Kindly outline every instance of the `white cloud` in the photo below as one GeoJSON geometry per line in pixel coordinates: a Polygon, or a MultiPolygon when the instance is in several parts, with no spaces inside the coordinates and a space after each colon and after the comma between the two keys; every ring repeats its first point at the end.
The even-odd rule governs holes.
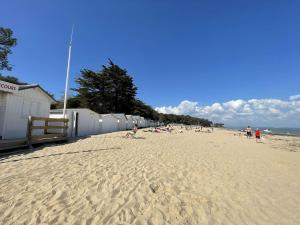
{"type": "Polygon", "coordinates": [[[290,96],[290,98],[289,98],[291,101],[300,100],[300,94],[296,95],[290,96]]]}
{"type": "Polygon", "coordinates": [[[164,106],[155,108],[157,111],[163,113],[171,113],[181,115],[189,115],[209,119],[215,122],[222,122],[229,126],[251,125],[254,126],[270,126],[293,127],[300,127],[300,94],[298,95],[290,96],[289,100],[271,99],[259,99],[241,100],[243,99],[232,100],[222,103],[213,103],[212,105],[202,106],[199,103],[186,100],[182,101],[178,106],[164,106]]]}

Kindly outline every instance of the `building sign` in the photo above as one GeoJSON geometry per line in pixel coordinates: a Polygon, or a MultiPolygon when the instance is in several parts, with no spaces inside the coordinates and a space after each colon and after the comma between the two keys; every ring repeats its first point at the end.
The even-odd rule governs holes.
{"type": "Polygon", "coordinates": [[[13,93],[17,93],[18,91],[18,87],[19,89],[18,85],[10,83],[3,81],[0,80],[0,91],[8,92],[13,93]]]}

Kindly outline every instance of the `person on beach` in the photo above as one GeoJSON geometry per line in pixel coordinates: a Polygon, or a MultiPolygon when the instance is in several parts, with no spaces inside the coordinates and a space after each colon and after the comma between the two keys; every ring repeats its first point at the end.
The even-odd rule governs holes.
{"type": "Polygon", "coordinates": [[[130,138],[134,138],[138,130],[138,128],[136,124],[135,123],[133,130],[127,133],[125,137],[127,138],[132,137],[130,138]]]}
{"type": "Polygon", "coordinates": [[[166,129],[170,134],[172,131],[172,129],[170,124],[168,124],[166,129]]]}
{"type": "Polygon", "coordinates": [[[261,140],[261,133],[259,129],[257,128],[255,132],[256,142],[260,142],[261,140]]]}
{"type": "Polygon", "coordinates": [[[251,138],[252,134],[252,131],[250,126],[249,125],[246,129],[246,134],[247,138],[251,138]]]}

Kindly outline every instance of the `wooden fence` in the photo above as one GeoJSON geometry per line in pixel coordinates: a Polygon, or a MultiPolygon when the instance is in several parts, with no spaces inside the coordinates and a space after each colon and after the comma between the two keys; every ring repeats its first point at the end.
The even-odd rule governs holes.
{"type": "Polygon", "coordinates": [[[63,118],[55,118],[35,117],[29,116],[28,122],[27,139],[27,143],[30,147],[33,144],[49,142],[65,140],[67,140],[68,124],[69,119],[63,118]],[[42,130],[42,134],[36,135],[38,134],[34,134],[35,129],[36,130],[42,130]],[[35,122],[39,122],[37,121],[44,123],[41,125],[36,125],[35,122]],[[55,124],[59,123],[63,125],[52,125],[49,123],[55,124]]]}
{"type": "Polygon", "coordinates": [[[17,148],[29,146],[30,148],[34,144],[51,142],[67,140],[68,124],[69,119],[61,118],[55,118],[35,117],[29,116],[27,130],[27,134],[25,138],[9,140],[0,140],[0,150],[8,150],[13,148],[17,148]]]}

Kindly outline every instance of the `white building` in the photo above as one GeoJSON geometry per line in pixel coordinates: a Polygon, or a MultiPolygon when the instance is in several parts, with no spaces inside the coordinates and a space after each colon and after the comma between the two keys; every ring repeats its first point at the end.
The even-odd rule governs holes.
{"type": "Polygon", "coordinates": [[[118,113],[116,114],[112,114],[113,116],[117,118],[118,126],[118,130],[121,131],[127,130],[127,127],[128,121],[125,115],[126,114],[118,113]]]}
{"type": "Polygon", "coordinates": [[[151,126],[151,122],[150,119],[145,119],[145,121],[146,127],[150,127],[151,126]]]}
{"type": "MultiPolygon", "coordinates": [[[[76,137],[92,135],[101,133],[102,128],[101,117],[99,114],[89,109],[85,108],[70,108],[66,109],[66,116],[69,120],[68,129],[68,137],[76,137]]],[[[63,118],[63,110],[61,109],[50,110],[50,118],[63,118]]],[[[51,125],[60,125],[62,124],[57,124],[51,123],[51,125]]]]}
{"type": "Polygon", "coordinates": [[[134,125],[134,120],[132,115],[126,115],[127,121],[127,130],[133,129],[134,125]]]}
{"type": "MultiPolygon", "coordinates": [[[[49,116],[50,107],[51,103],[53,103],[56,101],[48,93],[37,84],[31,85],[17,85],[6,82],[0,81],[0,139],[12,139],[25,138],[27,133],[28,117],[30,116],[45,117],[49,116]]],[[[43,131],[36,131],[35,135],[38,134],[43,131]]]]}
{"type": "Polygon", "coordinates": [[[146,121],[144,117],[140,117],[140,126],[143,128],[148,127],[146,125],[146,121]]]}
{"type": "Polygon", "coordinates": [[[112,114],[100,114],[101,129],[101,133],[109,133],[119,131],[118,119],[112,114]]]}
{"type": "Polygon", "coordinates": [[[133,117],[132,115],[134,122],[138,127],[139,129],[141,126],[141,117],[139,116],[134,115],[133,117]]]}
{"type": "MultiPolygon", "coordinates": [[[[86,136],[94,134],[98,134],[109,133],[118,131],[122,131],[133,128],[134,124],[136,124],[140,127],[146,127],[147,125],[146,121],[143,117],[127,115],[119,113],[120,114],[99,114],[89,109],[85,108],[77,108],[73,109],[66,109],[66,115],[69,120],[68,137],[86,136]]],[[[63,109],[56,109],[51,111],[50,118],[63,118],[63,109]]],[[[49,125],[63,125],[58,122],[53,122],[49,125]]],[[[59,132],[59,130],[49,130],[49,132],[59,132]]]]}

